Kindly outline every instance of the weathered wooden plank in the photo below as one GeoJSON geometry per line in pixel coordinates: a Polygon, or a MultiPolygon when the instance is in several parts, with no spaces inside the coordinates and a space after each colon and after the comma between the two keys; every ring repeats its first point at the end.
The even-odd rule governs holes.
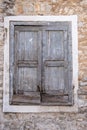
{"type": "Polygon", "coordinates": [[[68,96],[63,95],[61,96],[58,95],[54,96],[56,95],[43,94],[42,95],[42,102],[49,103],[55,103],[60,102],[61,103],[68,102],[68,96]]]}
{"type": "Polygon", "coordinates": [[[19,90],[17,91],[17,95],[22,95],[32,97],[32,98],[37,97],[39,98],[40,96],[40,92],[33,91],[29,91],[19,90]]]}
{"type": "Polygon", "coordinates": [[[64,82],[64,67],[46,67],[45,70],[45,90],[57,90],[64,89],[64,85],[65,87],[64,82]]]}
{"type": "Polygon", "coordinates": [[[48,61],[50,60],[45,60],[44,65],[48,67],[64,67],[64,66],[68,64],[63,61],[58,61],[52,60],[48,61]]]}
{"type": "Polygon", "coordinates": [[[63,40],[64,42],[63,37],[63,31],[58,31],[60,30],[54,31],[55,30],[49,31],[51,30],[47,31],[47,29],[45,33],[46,33],[45,43],[44,41],[45,46],[44,49],[44,53],[43,51],[45,58],[45,60],[64,60],[64,45],[62,44],[64,44],[63,40]]]}
{"type": "Polygon", "coordinates": [[[43,102],[39,104],[42,106],[72,106],[73,103],[72,103],[68,101],[66,102],[43,102]]]}
{"type": "Polygon", "coordinates": [[[42,39],[43,37],[42,42],[42,59],[41,72],[42,70],[41,77],[41,86],[42,92],[45,91],[45,66],[44,65],[45,57],[46,53],[45,55],[45,48],[46,50],[45,44],[48,42],[46,41],[47,39],[46,31],[44,30],[42,30],[42,39]]]}
{"type": "Polygon", "coordinates": [[[37,68],[36,68],[22,67],[18,69],[18,85],[17,89],[20,89],[21,91],[21,89],[25,91],[37,91],[37,68]]]}
{"type": "Polygon", "coordinates": [[[39,91],[41,91],[42,87],[41,85],[42,71],[42,32],[40,30],[38,33],[38,67],[37,71],[38,69],[37,74],[37,81],[38,79],[37,83],[38,85],[37,86],[39,91]]]}
{"type": "Polygon", "coordinates": [[[63,95],[68,96],[68,93],[64,92],[64,89],[60,89],[62,90],[47,90],[42,93],[45,94],[56,96],[56,95],[61,96],[65,96],[63,95]]]}
{"type": "Polygon", "coordinates": [[[19,67],[37,67],[38,65],[38,61],[34,61],[26,60],[28,61],[24,60],[20,60],[22,61],[17,61],[18,68],[19,67]]]}
{"type": "Polygon", "coordinates": [[[32,26],[27,25],[29,26],[24,25],[26,26],[15,26],[15,29],[21,32],[29,32],[27,31],[32,32],[37,32],[42,29],[42,26],[37,26],[39,27],[32,25],[34,26],[30,25],[32,26]]]}
{"type": "Polygon", "coordinates": [[[14,55],[13,53],[14,57],[14,71],[13,76],[14,74],[14,78],[13,81],[14,79],[13,92],[17,93],[16,92],[16,89],[18,85],[18,67],[16,63],[18,59],[18,52],[17,54],[19,40],[19,32],[14,30],[15,32],[14,46],[14,55]]]}
{"type": "Polygon", "coordinates": [[[17,54],[18,52],[18,60],[37,60],[38,58],[38,51],[37,46],[38,48],[37,43],[38,43],[37,38],[38,35],[37,32],[31,32],[29,31],[27,32],[23,31],[25,32],[20,32],[19,37],[19,41],[17,50],[18,50],[17,54]]]}
{"type": "MultiPolygon", "coordinates": [[[[35,96],[32,94],[27,96],[25,95],[13,95],[12,102],[12,104],[16,104],[25,105],[25,104],[27,105],[34,104],[32,105],[39,104],[40,104],[40,93],[37,97],[35,94],[35,96]]],[[[30,94],[30,93],[29,92],[29,94],[30,94]]]]}
{"type": "Polygon", "coordinates": [[[36,27],[41,27],[39,26],[43,27],[47,27],[46,28],[50,26],[50,27],[55,26],[59,29],[57,30],[64,30],[68,29],[69,25],[71,26],[71,22],[70,21],[64,22],[66,21],[62,22],[64,21],[57,22],[53,22],[45,21],[47,22],[43,21],[44,22],[40,21],[34,21],[36,22],[32,21],[34,22],[30,21],[32,22],[28,21],[30,22],[24,22],[20,21],[22,22],[18,21],[11,21],[10,24],[16,26],[14,27],[19,26],[20,27],[21,26],[25,26],[23,27],[29,26],[27,27],[31,26],[36,27]]]}

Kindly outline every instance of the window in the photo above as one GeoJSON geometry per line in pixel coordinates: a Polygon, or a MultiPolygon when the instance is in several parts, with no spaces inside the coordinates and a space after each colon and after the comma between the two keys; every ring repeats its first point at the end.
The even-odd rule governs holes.
{"type": "MultiPolygon", "coordinates": [[[[73,79],[73,65],[72,44],[72,21],[62,21],[64,20],[58,21],[50,21],[51,17],[46,21],[42,21],[44,20],[38,21],[39,20],[33,21],[29,20],[25,21],[19,19],[20,21],[14,19],[17,17],[13,17],[13,20],[8,20],[9,27],[7,28],[9,32],[8,36],[9,40],[8,42],[9,46],[8,50],[9,55],[7,54],[9,58],[9,64],[6,66],[10,69],[7,72],[9,71],[8,76],[9,83],[8,86],[8,90],[7,90],[6,89],[6,85],[5,83],[4,85],[5,89],[4,93],[5,109],[6,111],[6,103],[12,108],[16,110],[15,106],[20,107],[25,107],[25,108],[34,106],[35,107],[41,107],[66,106],[70,106],[74,104],[74,100],[73,79]],[[6,90],[8,95],[8,100],[7,102],[5,101],[6,97],[6,90]]],[[[40,18],[44,16],[39,16],[40,18]]],[[[6,83],[6,79],[5,82],[6,83]]]]}

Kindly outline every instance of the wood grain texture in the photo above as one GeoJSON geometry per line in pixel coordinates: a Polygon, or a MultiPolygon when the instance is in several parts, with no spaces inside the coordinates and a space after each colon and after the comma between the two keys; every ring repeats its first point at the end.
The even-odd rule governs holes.
{"type": "Polygon", "coordinates": [[[46,61],[46,59],[49,60],[64,60],[64,47],[63,43],[64,45],[63,39],[64,41],[63,37],[64,39],[63,35],[63,31],[59,31],[59,30],[54,31],[54,29],[57,27],[53,28],[53,30],[49,31],[51,30],[48,30],[44,33],[46,33],[45,46],[44,53],[46,54],[44,56],[46,57],[44,57],[46,61]]]}
{"type": "Polygon", "coordinates": [[[38,93],[38,99],[34,96],[35,92],[36,92],[40,91],[38,87],[38,81],[40,84],[41,80],[39,79],[38,78],[40,74],[39,67],[41,63],[38,57],[39,54],[40,56],[40,47],[41,45],[40,34],[38,30],[38,28],[34,28],[36,29],[34,30],[30,28],[29,28],[27,32],[23,26],[22,30],[19,28],[15,29],[15,36],[14,53],[14,58],[15,56],[14,65],[14,86],[13,91],[15,95],[13,95],[12,102],[14,102],[14,104],[23,104],[28,103],[28,104],[32,102],[33,104],[33,102],[38,104],[39,101],[40,103],[40,93],[38,93]],[[23,95],[24,96],[24,100],[20,101],[20,97],[21,98],[23,99],[23,95]],[[26,96],[25,97],[25,92],[28,92],[28,95],[26,96]],[[33,96],[33,100],[31,97],[28,96],[31,95],[33,96]],[[22,95],[21,96],[19,92],[21,92],[22,95]],[[25,99],[28,98],[28,100],[25,99]],[[34,94],[33,93],[34,91],[34,94]]]}
{"type": "Polygon", "coordinates": [[[19,40],[18,49],[17,47],[18,51],[18,54],[17,52],[18,56],[18,60],[37,60],[38,55],[38,51],[37,46],[38,48],[37,41],[38,43],[37,38],[37,34],[38,36],[37,32],[31,32],[31,30],[27,32],[20,32],[19,36],[19,40]]]}
{"type": "MultiPolygon", "coordinates": [[[[27,92],[31,94],[31,92],[39,92],[39,102],[40,104],[44,104],[49,103],[49,104],[53,103],[53,99],[55,104],[57,103],[58,105],[65,102],[64,106],[65,105],[72,100],[72,70],[71,72],[72,65],[72,61],[71,48],[72,50],[71,43],[71,31],[70,27],[67,22],[59,23],[45,23],[43,22],[42,24],[37,22],[35,23],[34,21],[34,25],[33,27],[31,21],[28,26],[28,23],[24,24],[25,23],[13,22],[14,25],[19,24],[15,27],[15,29],[13,25],[12,38],[15,34],[15,39],[11,40],[12,44],[11,47],[13,48],[11,52],[12,56],[10,61],[13,63],[9,64],[12,66],[10,72],[10,76],[12,72],[13,73],[11,77],[12,80],[11,85],[11,87],[14,83],[12,91],[17,95],[14,95],[13,103],[14,101],[16,105],[16,102],[20,104],[24,102],[29,103],[34,103],[36,99],[34,99],[30,101],[29,97],[28,97],[29,101],[25,101],[27,97],[27,96],[29,95],[25,96],[25,92],[27,92]],[[24,95],[24,99],[21,103],[20,100],[24,95]]],[[[35,102],[38,104],[38,101],[35,102]]]]}
{"type": "Polygon", "coordinates": [[[66,63],[65,63],[64,56],[65,58],[64,48],[65,50],[64,45],[64,33],[63,31],[55,30],[57,31],[51,30],[52,31],[48,30],[50,31],[47,30],[43,35],[44,35],[44,39],[43,43],[44,41],[43,55],[44,59],[43,57],[44,69],[44,73],[45,91],[48,90],[57,90],[64,89],[65,85],[64,76],[65,75],[64,72],[65,68],[64,70],[65,64],[66,64],[67,66],[67,60],[66,63]]]}
{"type": "Polygon", "coordinates": [[[18,104],[23,105],[31,105],[40,104],[40,93],[34,92],[27,92],[27,95],[26,93],[26,92],[22,94],[13,95],[12,104],[16,104],[20,105],[18,104]]]}
{"type": "Polygon", "coordinates": [[[42,80],[43,84],[41,85],[43,85],[42,102],[46,102],[46,101],[51,103],[51,99],[53,102],[53,99],[55,103],[58,103],[58,96],[61,90],[62,92],[63,90],[63,94],[61,97],[61,103],[63,100],[63,102],[65,101],[65,97],[63,96],[66,93],[68,93],[67,97],[66,99],[68,103],[69,94],[69,62],[68,60],[69,56],[68,54],[72,55],[69,52],[68,47],[70,43],[68,39],[69,35],[68,34],[69,32],[62,28],[61,30],[57,28],[55,27],[57,26],[52,26],[44,29],[43,34],[43,82],[42,80]],[[49,91],[53,91],[53,93],[49,94],[46,93],[49,91]],[[57,95],[55,93],[55,91],[59,91],[57,95]],[[53,96],[54,94],[55,96],[53,96]],[[43,96],[44,95],[46,96],[43,96]],[[46,99],[43,99],[44,98],[46,99]]]}

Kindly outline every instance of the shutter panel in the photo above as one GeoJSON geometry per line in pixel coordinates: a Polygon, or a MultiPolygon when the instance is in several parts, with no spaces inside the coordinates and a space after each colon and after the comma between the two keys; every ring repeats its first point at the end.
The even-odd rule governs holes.
{"type": "Polygon", "coordinates": [[[40,64],[40,57],[39,57],[41,50],[41,33],[38,29],[37,27],[29,26],[15,26],[15,34],[14,56],[14,73],[13,77],[14,79],[13,86],[13,90],[12,103],[15,104],[40,104],[40,89],[39,87],[41,83],[40,76],[39,76],[41,72],[40,64]]]}
{"type": "Polygon", "coordinates": [[[67,26],[64,27],[64,23],[62,27],[61,23],[60,26],[61,27],[53,26],[46,27],[45,31],[43,31],[43,73],[42,77],[43,77],[42,85],[43,89],[42,96],[42,103],[48,105],[71,105],[69,98],[72,95],[69,95],[69,92],[71,92],[71,89],[69,89],[73,83],[69,82],[69,76],[70,76],[71,79],[71,74],[69,75],[69,62],[68,60],[70,51],[69,53],[68,49],[70,48],[69,45],[69,38],[67,38],[72,36],[67,34],[70,33],[67,29],[67,26]]]}

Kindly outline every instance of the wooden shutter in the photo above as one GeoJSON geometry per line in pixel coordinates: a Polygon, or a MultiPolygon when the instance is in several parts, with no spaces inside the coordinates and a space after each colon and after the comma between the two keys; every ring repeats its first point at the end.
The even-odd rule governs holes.
{"type": "Polygon", "coordinates": [[[22,22],[11,22],[10,29],[10,49],[9,47],[10,53],[10,76],[10,103],[13,104],[24,104],[28,105],[31,104],[36,105],[34,104],[49,105],[72,105],[72,59],[71,28],[71,23],[69,22],[41,22],[30,22],[26,23],[22,22]]]}
{"type": "Polygon", "coordinates": [[[13,93],[11,99],[11,103],[14,104],[40,104],[40,95],[41,75],[40,57],[41,49],[41,32],[40,32],[38,27],[28,26],[14,26],[14,36],[12,37],[15,37],[13,43],[10,44],[14,44],[12,50],[13,50],[12,55],[14,54],[14,56],[12,56],[11,60],[14,59],[13,62],[13,76],[11,76],[11,78],[13,81],[13,90],[12,88],[13,93]]]}
{"type": "Polygon", "coordinates": [[[48,105],[71,105],[72,97],[72,83],[71,79],[72,75],[70,68],[71,62],[72,61],[71,54],[71,35],[69,23],[60,23],[56,25],[56,23],[55,23],[50,26],[45,27],[43,33],[43,64],[42,85],[43,92],[42,93],[42,103],[48,105]]]}

